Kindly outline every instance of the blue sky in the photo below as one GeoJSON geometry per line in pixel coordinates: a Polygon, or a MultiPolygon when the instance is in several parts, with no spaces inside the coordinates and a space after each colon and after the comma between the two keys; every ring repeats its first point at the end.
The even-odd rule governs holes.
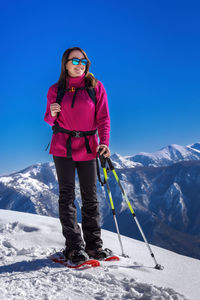
{"type": "Polygon", "coordinates": [[[52,132],[50,126],[43,121],[46,105],[46,95],[49,87],[58,80],[60,72],[62,54],[69,47],[78,46],[84,49],[92,62],[90,70],[105,86],[108,96],[111,121],[111,129],[110,148],[112,153],[117,152],[122,155],[132,155],[141,151],[152,152],[173,143],[184,145],[199,141],[200,126],[199,121],[200,101],[200,1],[178,1],[174,0],[162,1],[139,0],[83,1],[10,1],[2,0],[0,5],[1,67],[0,77],[1,85],[1,123],[0,139],[1,141],[0,154],[1,159],[0,174],[12,172],[38,162],[52,161],[51,156],[44,150],[50,139],[52,132]]]}

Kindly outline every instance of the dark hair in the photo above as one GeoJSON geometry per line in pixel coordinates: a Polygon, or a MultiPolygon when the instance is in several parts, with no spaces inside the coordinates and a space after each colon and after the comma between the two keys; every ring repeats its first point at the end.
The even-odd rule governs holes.
{"type": "Polygon", "coordinates": [[[68,48],[64,53],[62,57],[61,69],[61,73],[59,79],[57,83],[62,86],[65,87],[66,81],[68,75],[68,71],[66,70],[66,66],[67,60],[71,51],[75,50],[79,50],[84,56],[88,61],[88,64],[86,65],[85,76],[85,83],[86,87],[96,87],[97,83],[97,79],[89,72],[89,68],[91,64],[91,62],[88,57],[84,50],[83,50],[79,47],[71,47],[73,48],[68,48]]]}

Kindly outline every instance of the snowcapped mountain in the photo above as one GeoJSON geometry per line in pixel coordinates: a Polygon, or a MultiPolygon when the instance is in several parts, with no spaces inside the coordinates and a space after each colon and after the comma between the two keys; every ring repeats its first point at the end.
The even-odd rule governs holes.
{"type": "MultiPolygon", "coordinates": [[[[145,162],[136,163],[131,159],[134,157],[124,157],[117,154],[112,155],[111,158],[115,167],[120,180],[124,188],[149,241],[155,244],[180,253],[200,259],[199,249],[200,235],[199,227],[200,213],[200,160],[197,159],[198,147],[198,143],[193,145],[185,147],[174,145],[166,147],[153,154],[152,166],[145,166],[145,162]],[[168,161],[166,159],[167,155],[166,153],[170,154],[168,161]],[[176,163],[172,163],[173,158],[176,163]],[[154,167],[160,163],[160,166],[154,167]]],[[[5,176],[0,176],[0,208],[33,213],[42,215],[58,217],[58,188],[54,163],[45,163],[31,166],[21,171],[5,176]]],[[[120,231],[123,234],[133,238],[141,239],[141,236],[129,210],[126,204],[122,199],[121,192],[111,171],[109,174],[109,182],[117,215],[120,231]]],[[[98,184],[97,189],[100,206],[102,227],[115,232],[115,227],[106,190],[105,190],[98,184]]],[[[81,221],[81,199],[77,175],[76,173],[76,196],[78,211],[78,221],[81,221]]]]}
{"type": "MultiPolygon", "coordinates": [[[[142,152],[136,155],[132,156],[126,156],[122,158],[119,156],[117,156],[118,160],[117,161],[118,165],[116,165],[117,168],[119,164],[125,167],[144,166],[151,166],[155,167],[162,166],[166,166],[182,161],[200,160],[200,143],[196,143],[196,144],[186,146],[182,146],[174,144],[168,146],[161,149],[161,150],[151,153],[142,152]],[[131,165],[131,163],[136,163],[136,165],[131,165]]],[[[112,157],[114,161],[116,157],[115,153],[112,157]]]]}
{"type": "Polygon", "coordinates": [[[113,162],[114,167],[119,169],[126,168],[132,168],[140,166],[144,166],[140,163],[136,162],[130,160],[129,157],[130,156],[121,156],[121,155],[117,153],[113,153],[115,154],[111,155],[111,159],[113,162]]]}
{"type": "MultiPolygon", "coordinates": [[[[130,258],[120,257],[120,261],[116,262],[102,262],[100,267],[82,270],[69,269],[48,259],[48,256],[56,251],[60,251],[64,246],[64,241],[59,220],[55,218],[24,213],[6,210],[0,210],[0,284],[1,300],[34,299],[41,300],[48,299],[55,300],[60,299],[77,300],[86,299],[90,300],[97,299],[155,299],[164,300],[168,299],[185,300],[195,300],[199,299],[200,289],[199,281],[200,275],[200,261],[171,252],[151,245],[152,250],[158,262],[164,266],[164,270],[160,271],[154,268],[154,263],[144,243],[122,236],[122,240],[125,252],[130,258]]],[[[116,255],[121,255],[117,234],[102,229],[102,237],[104,242],[104,246],[113,250],[116,255]]]]}
{"type": "Polygon", "coordinates": [[[0,177],[0,207],[6,209],[10,209],[18,211],[34,213],[44,215],[58,216],[57,203],[57,198],[58,188],[56,180],[56,172],[53,163],[45,163],[43,164],[39,163],[18,172],[13,173],[9,175],[0,177]]]}
{"type": "Polygon", "coordinates": [[[200,142],[198,142],[191,145],[189,145],[187,146],[196,150],[200,151],[200,142]]]}

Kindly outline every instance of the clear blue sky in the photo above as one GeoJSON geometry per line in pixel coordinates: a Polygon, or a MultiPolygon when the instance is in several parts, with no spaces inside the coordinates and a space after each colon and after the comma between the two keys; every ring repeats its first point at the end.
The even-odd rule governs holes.
{"type": "Polygon", "coordinates": [[[111,129],[110,148],[112,153],[117,152],[122,155],[132,155],[141,151],[152,152],[173,143],[184,145],[199,141],[200,127],[199,121],[200,99],[200,1],[178,1],[174,0],[162,1],[141,0],[79,1],[31,1],[10,1],[2,0],[0,5],[1,69],[0,75],[1,89],[0,174],[18,170],[35,163],[51,161],[51,156],[44,150],[51,137],[51,127],[43,121],[46,105],[46,96],[49,86],[55,83],[59,78],[62,54],[69,47],[78,46],[84,49],[92,62],[90,70],[105,86],[108,96],[111,120],[111,129]]]}

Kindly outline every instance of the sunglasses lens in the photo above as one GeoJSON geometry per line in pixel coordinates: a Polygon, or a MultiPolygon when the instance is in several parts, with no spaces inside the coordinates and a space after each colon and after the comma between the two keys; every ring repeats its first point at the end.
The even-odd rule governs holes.
{"type": "Polygon", "coordinates": [[[86,66],[88,62],[87,59],[82,59],[81,61],[82,65],[86,66]]]}
{"type": "Polygon", "coordinates": [[[72,59],[72,64],[74,65],[78,65],[80,60],[78,59],[72,59]]]}
{"type": "Polygon", "coordinates": [[[83,59],[79,60],[81,59],[75,58],[72,59],[72,64],[74,65],[78,65],[81,60],[81,63],[83,66],[86,66],[88,62],[87,59],[83,59]]]}

